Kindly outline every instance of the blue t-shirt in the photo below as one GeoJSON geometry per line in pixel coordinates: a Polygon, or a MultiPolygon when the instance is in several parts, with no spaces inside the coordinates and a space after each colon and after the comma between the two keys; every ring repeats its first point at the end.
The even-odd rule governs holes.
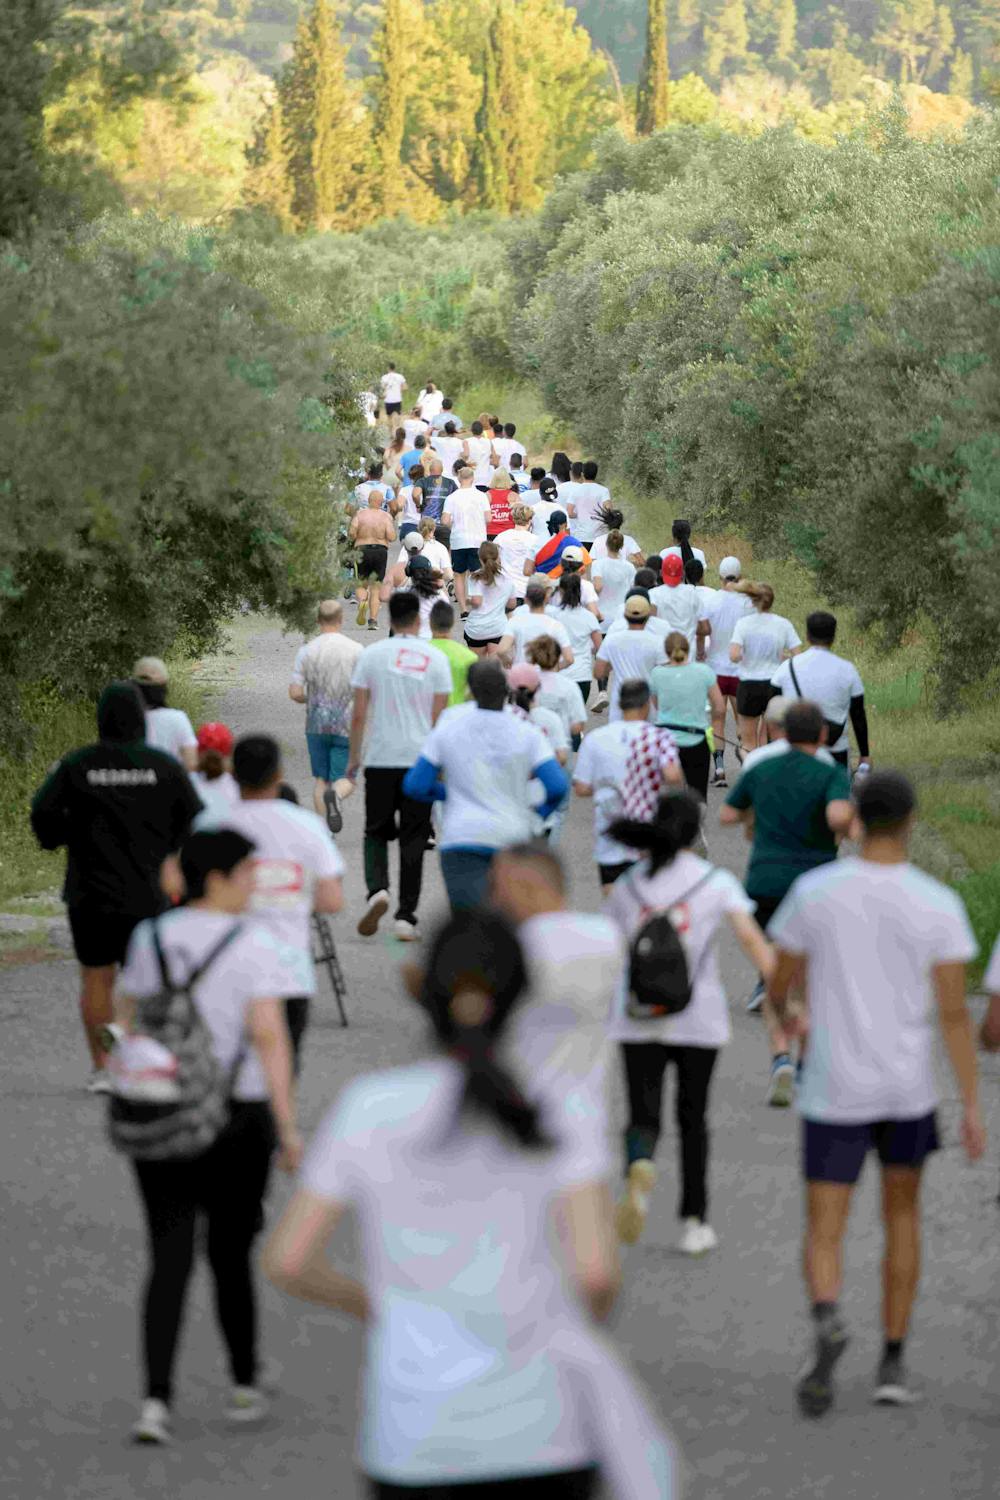
{"type": "Polygon", "coordinates": [[[443,410],[430,420],[433,431],[442,432],[449,421],[453,422],[456,430],[456,434],[461,430],[464,424],[458,414],[452,411],[443,410]]]}
{"type": "Polygon", "coordinates": [[[400,461],[400,465],[404,482],[408,483],[410,470],[413,465],[424,464],[428,457],[427,449],[414,449],[404,453],[400,461]]]}
{"type": "Polygon", "coordinates": [[[650,690],[657,700],[656,724],[669,726],[678,745],[688,747],[704,740],[707,721],[706,705],[710,689],[716,685],[716,674],[705,663],[689,662],[679,666],[657,666],[650,675],[650,690]]]}

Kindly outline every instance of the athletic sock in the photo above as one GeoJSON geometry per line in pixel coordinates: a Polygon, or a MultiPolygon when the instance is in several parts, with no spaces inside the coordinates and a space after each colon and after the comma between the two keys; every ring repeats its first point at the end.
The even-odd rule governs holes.
{"type": "Polygon", "coordinates": [[[839,1319],[839,1309],[836,1301],[818,1301],[812,1304],[812,1317],[821,1330],[831,1323],[839,1319]]]}
{"type": "Polygon", "coordinates": [[[886,1340],[884,1347],[884,1359],[890,1359],[897,1360],[901,1359],[904,1340],[886,1340]]]}

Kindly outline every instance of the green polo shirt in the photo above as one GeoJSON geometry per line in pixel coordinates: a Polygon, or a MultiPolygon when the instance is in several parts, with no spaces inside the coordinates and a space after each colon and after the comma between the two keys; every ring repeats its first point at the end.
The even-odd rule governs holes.
{"type": "Polygon", "coordinates": [[[449,707],[466,702],[468,696],[467,679],[470,667],[478,658],[464,643],[448,638],[432,638],[430,644],[446,655],[451,673],[453,687],[448,702],[449,707]]]}
{"type": "Polygon", "coordinates": [[[850,783],[846,771],[838,765],[829,765],[793,747],[787,753],[762,761],[741,776],[726,798],[727,804],[740,810],[754,810],[754,835],[745,883],[748,894],[755,899],[781,900],[800,874],[836,859],[836,840],[825,819],[828,803],[850,798],[850,783]]]}

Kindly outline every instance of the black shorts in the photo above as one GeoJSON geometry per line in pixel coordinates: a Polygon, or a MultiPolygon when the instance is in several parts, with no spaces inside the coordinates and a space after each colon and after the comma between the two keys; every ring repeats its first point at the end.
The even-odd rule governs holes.
{"type": "Polygon", "coordinates": [[[858,1181],[867,1153],[874,1148],[883,1166],[921,1169],[928,1155],[940,1148],[935,1111],[921,1117],[906,1120],[888,1119],[862,1123],[820,1122],[802,1119],[802,1148],[803,1174],[807,1181],[853,1185],[858,1181]]]}
{"type": "Polygon", "coordinates": [[[467,646],[471,649],[479,649],[498,644],[503,637],[498,637],[482,639],[477,640],[470,637],[468,633],[464,633],[464,639],[467,646]]]}
{"type": "Polygon", "coordinates": [[[384,581],[388,558],[388,548],[384,545],[364,545],[361,549],[358,564],[358,575],[362,580],[374,577],[380,581],[384,581]]]}
{"type": "Polygon", "coordinates": [[[600,882],[602,886],[610,885],[614,883],[624,874],[631,869],[637,861],[628,861],[616,864],[598,864],[600,882]]]}
{"type": "Polygon", "coordinates": [[[385,402],[385,411],[387,416],[394,414],[401,414],[402,408],[402,402],[385,402]]]}
{"type": "Polygon", "coordinates": [[[508,1480],[482,1480],[467,1482],[455,1481],[439,1484],[435,1482],[425,1485],[399,1485],[368,1478],[370,1500],[528,1500],[591,1500],[597,1490],[599,1472],[597,1468],[581,1470],[522,1475],[508,1480]]]}
{"type": "Polygon", "coordinates": [[[82,967],[99,968],[123,964],[130,939],[135,927],[146,918],[142,915],[110,912],[95,906],[78,905],[69,907],[67,913],[75,955],[82,967]]]}
{"type": "Polygon", "coordinates": [[[779,694],[780,690],[774,687],[769,680],[740,680],[736,698],[737,713],[746,717],[757,718],[763,715],[771,698],[779,694]]]}

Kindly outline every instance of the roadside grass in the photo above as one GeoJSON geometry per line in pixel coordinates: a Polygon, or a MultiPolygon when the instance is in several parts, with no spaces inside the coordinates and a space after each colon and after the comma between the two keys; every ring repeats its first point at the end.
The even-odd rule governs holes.
{"type": "MultiPolygon", "coordinates": [[[[24,713],[34,732],[34,742],[28,756],[19,758],[0,754],[0,904],[9,903],[12,898],[36,897],[43,892],[57,892],[61,887],[65,861],[64,851],[49,852],[39,849],[29,824],[30,800],[55,762],[70,750],[93,742],[96,738],[94,703],[68,700],[49,688],[36,686],[24,689],[24,713]]],[[[170,705],[184,709],[196,726],[204,719],[205,691],[198,683],[190,663],[171,663],[170,705]]],[[[20,901],[13,909],[32,915],[20,901]]]]}

